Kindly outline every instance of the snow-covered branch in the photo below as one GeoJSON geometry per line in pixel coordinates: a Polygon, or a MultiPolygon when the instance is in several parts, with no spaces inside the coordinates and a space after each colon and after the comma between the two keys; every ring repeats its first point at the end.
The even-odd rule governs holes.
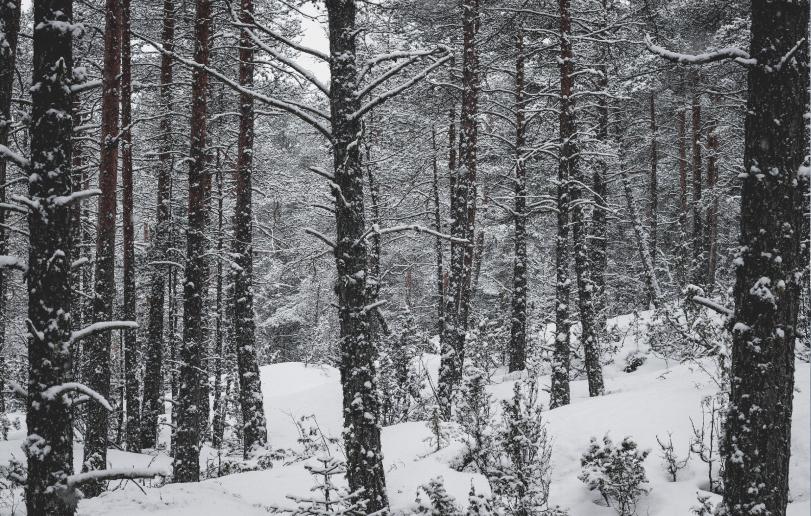
{"type": "Polygon", "coordinates": [[[13,162],[21,168],[26,169],[30,166],[30,161],[20,154],[13,151],[5,145],[0,145],[0,159],[4,159],[13,162]]]}
{"type": "Polygon", "coordinates": [[[167,476],[171,473],[165,469],[139,468],[111,468],[113,469],[95,470],[68,476],[66,480],[67,485],[72,488],[80,485],[89,481],[105,481],[129,479],[129,480],[153,478],[157,476],[167,476]]]}
{"type": "Polygon", "coordinates": [[[98,392],[83,384],[76,382],[69,382],[63,384],[55,385],[42,392],[42,397],[46,399],[53,400],[62,395],[71,392],[79,392],[86,395],[90,398],[95,400],[107,410],[112,411],[113,409],[109,402],[98,392]]]}
{"type": "Polygon", "coordinates": [[[317,238],[329,246],[333,249],[337,247],[336,243],[321,233],[311,228],[304,228],[304,232],[313,236],[317,238]]]}
{"type": "Polygon", "coordinates": [[[757,60],[751,57],[748,53],[741,49],[733,47],[729,47],[717,50],[713,52],[698,54],[684,54],[673,52],[653,43],[650,35],[646,35],[644,41],[646,48],[651,52],[662,57],[667,60],[680,64],[691,65],[705,64],[723,60],[730,59],[741,65],[748,66],[752,66],[757,64],[757,60]]]}
{"type": "MultiPolygon", "coordinates": [[[[265,26],[257,22],[255,18],[252,14],[249,14],[252,22],[250,26],[269,36],[275,40],[288,46],[294,49],[320,59],[326,62],[329,62],[329,55],[323,52],[299,44],[277,33],[265,26]]],[[[236,26],[241,27],[245,26],[245,24],[237,23],[236,26]]]]}
{"type": "Polygon", "coordinates": [[[432,229],[422,226],[416,224],[395,226],[381,229],[375,224],[370,227],[364,234],[361,239],[365,240],[369,235],[374,234],[382,235],[399,232],[410,231],[414,231],[418,233],[424,233],[435,236],[442,239],[461,244],[470,245],[468,240],[441,233],[432,229]]]}
{"type": "Polygon", "coordinates": [[[138,324],[134,321],[104,321],[92,324],[79,330],[73,332],[71,336],[71,343],[78,341],[101,332],[119,329],[138,329],[138,324]]]}
{"type": "Polygon", "coordinates": [[[71,193],[72,194],[65,196],[58,196],[53,198],[53,203],[58,206],[66,206],[92,197],[101,195],[101,189],[87,189],[71,193]]]}
{"type": "Polygon", "coordinates": [[[216,70],[181,56],[174,52],[167,50],[159,43],[137,33],[133,32],[134,35],[148,43],[161,53],[171,58],[187,68],[201,70],[220,81],[235,91],[248,95],[258,101],[283,110],[296,116],[313,127],[332,142],[331,130],[317,119],[306,112],[309,111],[329,121],[329,116],[311,108],[306,109],[293,103],[265,95],[244,87],[216,70]]]}
{"type": "Polygon", "coordinates": [[[367,112],[391,98],[399,94],[405,90],[411,87],[423,79],[435,69],[441,66],[447,62],[452,58],[452,54],[449,53],[438,60],[410,79],[376,97],[361,107],[354,113],[350,117],[354,119],[358,119],[367,112]]]}
{"type": "Polygon", "coordinates": [[[712,300],[705,297],[699,296],[694,296],[690,299],[695,303],[701,305],[714,311],[722,315],[729,316],[733,316],[733,310],[730,309],[712,300]]]}
{"type": "Polygon", "coordinates": [[[101,88],[103,84],[102,80],[99,79],[71,85],[70,88],[71,93],[78,93],[98,88],[101,88]]]}
{"type": "Polygon", "coordinates": [[[27,266],[19,257],[7,255],[0,255],[0,268],[6,268],[15,269],[23,272],[27,272],[27,266]]]}

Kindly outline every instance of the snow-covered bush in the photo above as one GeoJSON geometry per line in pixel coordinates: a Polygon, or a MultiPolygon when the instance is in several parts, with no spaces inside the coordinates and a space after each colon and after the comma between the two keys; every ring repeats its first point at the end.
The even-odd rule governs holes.
{"type": "Polygon", "coordinates": [[[716,516],[716,506],[712,503],[711,499],[711,495],[698,493],[697,496],[698,505],[691,507],[691,513],[697,516],[716,516]]]}
{"type": "Polygon", "coordinates": [[[317,482],[311,489],[312,495],[304,497],[294,496],[287,496],[296,503],[296,508],[291,510],[283,508],[273,507],[269,508],[269,512],[288,514],[292,516],[325,516],[335,514],[350,516],[358,516],[366,514],[365,508],[366,502],[358,493],[349,493],[335,484],[333,477],[342,477],[346,471],[344,463],[330,455],[316,457],[313,464],[306,464],[305,467],[317,482]]]}
{"type": "Polygon", "coordinates": [[[468,498],[468,508],[466,516],[490,516],[494,514],[492,505],[490,500],[482,495],[476,493],[475,489],[472,485],[468,498]]]}
{"type": "Polygon", "coordinates": [[[672,482],[676,482],[677,480],[678,472],[686,467],[690,457],[690,450],[688,450],[688,454],[683,460],[679,458],[672,441],[672,434],[668,432],[668,438],[667,443],[663,442],[657,435],[656,438],[661,450],[661,456],[663,460],[663,464],[672,482]]]}
{"type": "Polygon", "coordinates": [[[647,355],[639,350],[634,350],[627,354],[624,360],[625,361],[624,372],[629,373],[636,371],[640,367],[647,361],[647,355]]]}
{"type": "Polygon", "coordinates": [[[410,312],[404,316],[398,328],[391,334],[381,338],[381,350],[379,358],[378,383],[381,394],[381,420],[383,425],[391,425],[410,420],[417,415],[416,410],[422,406],[421,394],[426,378],[425,370],[415,368],[415,359],[420,353],[424,336],[420,333],[410,312]]]}
{"type": "Polygon", "coordinates": [[[463,514],[455,502],[455,499],[445,490],[443,477],[437,477],[432,479],[427,483],[422,485],[418,488],[416,501],[417,505],[416,514],[428,514],[432,516],[462,516],[463,514]]]}
{"type": "Polygon", "coordinates": [[[534,387],[534,381],[522,386],[522,382],[515,382],[512,400],[502,401],[503,422],[498,432],[498,445],[502,453],[500,462],[487,473],[498,505],[509,514],[522,515],[531,515],[538,514],[546,508],[548,501],[551,467],[551,446],[546,427],[541,415],[541,409],[537,401],[537,391],[534,387]]]}
{"type": "Polygon", "coordinates": [[[494,456],[499,453],[494,448],[494,422],[491,409],[492,403],[492,397],[486,390],[486,379],[485,372],[471,365],[467,371],[466,377],[461,391],[460,402],[455,415],[457,421],[464,432],[464,440],[467,447],[467,453],[463,461],[463,467],[473,463],[479,472],[486,473],[493,464],[494,456]]]}
{"type": "Polygon", "coordinates": [[[706,490],[718,493],[723,492],[722,480],[724,464],[722,446],[724,439],[724,428],[728,406],[728,395],[722,392],[712,396],[705,396],[701,401],[702,408],[700,424],[690,419],[693,434],[690,441],[691,452],[697,455],[701,461],[707,465],[708,473],[708,482],[706,490]]]}
{"type": "Polygon", "coordinates": [[[590,490],[598,490],[608,506],[613,507],[620,516],[629,516],[635,514],[638,499],[649,490],[644,486],[648,481],[643,463],[649,452],[638,448],[638,444],[629,437],[625,437],[619,445],[615,445],[607,434],[602,440],[602,444],[595,436],[591,439],[589,448],[583,455],[581,459],[582,471],[578,478],[586,484],[590,490]]]}

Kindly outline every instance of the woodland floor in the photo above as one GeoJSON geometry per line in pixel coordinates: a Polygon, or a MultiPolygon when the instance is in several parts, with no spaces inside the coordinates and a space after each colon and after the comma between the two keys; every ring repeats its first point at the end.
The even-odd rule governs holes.
{"type": "MultiPolygon", "coordinates": [[[[655,435],[665,438],[670,431],[677,451],[682,458],[687,452],[692,433],[690,419],[701,421],[701,398],[715,392],[715,384],[701,368],[649,356],[645,364],[632,374],[623,372],[623,357],[638,348],[646,330],[644,313],[641,324],[632,323],[633,317],[625,316],[612,320],[622,338],[615,362],[605,367],[607,395],[589,400],[585,380],[572,383],[573,404],[544,413],[553,441],[551,503],[567,508],[572,516],[607,516],[616,512],[599,504],[599,495],[589,491],[577,477],[580,470],[580,457],[591,437],[610,433],[616,442],[628,434],[651,452],[645,463],[650,491],[640,502],[637,514],[652,516],[685,516],[696,503],[696,493],[707,487],[707,466],[694,455],[676,482],[670,482],[663,467],[655,435]]],[[[80,516],[154,514],[180,516],[267,515],[269,508],[292,505],[286,495],[308,496],[315,482],[301,461],[291,464],[280,461],[270,470],[234,474],[193,484],[136,487],[133,482],[113,483],[111,491],[79,504],[80,516]]],[[[262,368],[262,383],[273,448],[300,448],[294,417],[313,415],[325,436],[339,438],[341,426],[341,399],[338,373],[335,368],[283,362],[262,368]]],[[[383,442],[391,507],[396,513],[408,514],[413,510],[418,486],[441,475],[448,491],[464,507],[472,482],[478,493],[489,493],[487,482],[481,475],[456,471],[449,466],[464,452],[462,443],[453,443],[435,452],[428,427],[425,422],[412,422],[384,428],[383,442]]],[[[809,433],[809,364],[797,362],[792,443],[789,516],[807,516],[811,511],[809,433]]],[[[110,467],[170,466],[170,458],[164,454],[145,455],[109,450],[110,467]]],[[[21,419],[22,427],[11,432],[8,441],[0,441],[0,464],[12,457],[22,459],[20,446],[25,434],[23,414],[10,415],[21,419]]],[[[25,514],[21,492],[0,494],[0,514],[25,514]]],[[[510,397],[514,379],[497,370],[490,391],[497,400],[510,397]]],[[[439,357],[425,354],[420,360],[435,380],[439,357]]],[[[204,467],[217,468],[217,453],[209,448],[200,459],[204,467]]],[[[81,445],[76,445],[75,458],[77,468],[81,459],[81,445]]],[[[548,406],[547,394],[542,394],[544,406],[548,406]]],[[[548,385],[548,376],[541,379],[541,384],[548,385]]],[[[337,446],[332,445],[334,453],[341,454],[337,446]]]]}

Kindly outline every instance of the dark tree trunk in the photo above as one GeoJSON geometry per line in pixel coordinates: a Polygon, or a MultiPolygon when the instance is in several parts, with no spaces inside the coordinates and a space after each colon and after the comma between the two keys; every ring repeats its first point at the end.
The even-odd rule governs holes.
{"type": "Polygon", "coordinates": [[[707,162],[707,185],[709,200],[706,217],[705,242],[704,246],[707,256],[706,284],[710,289],[714,286],[717,263],[717,239],[719,207],[718,201],[719,197],[717,192],[719,143],[717,114],[710,121],[707,133],[707,145],[708,149],[707,162]]]}
{"type": "MultiPolygon", "coordinates": [[[[20,21],[21,4],[20,0],[11,0],[0,3],[0,146],[7,146],[9,129],[11,122],[11,104],[16,54],[20,21]]],[[[6,343],[5,335],[6,329],[5,298],[6,286],[5,271],[0,267],[0,412],[5,412],[5,384],[6,372],[3,354],[6,343]]],[[[6,203],[7,163],[4,159],[0,159],[0,203],[6,203]]],[[[5,210],[0,210],[0,255],[5,255],[7,251],[7,237],[5,227],[6,221],[5,210]]]]}
{"type": "Polygon", "coordinates": [[[577,131],[573,93],[573,56],[571,40],[571,23],[570,0],[560,0],[561,60],[560,144],[560,168],[565,169],[561,175],[569,178],[570,203],[575,267],[577,281],[581,327],[581,340],[590,396],[597,396],[602,394],[604,390],[600,358],[600,350],[593,299],[594,285],[591,279],[591,269],[587,246],[587,223],[585,197],[582,193],[585,177],[578,162],[578,154],[577,131]]]}
{"type": "Polygon", "coordinates": [[[378,353],[375,343],[369,336],[368,314],[366,307],[368,253],[364,239],[365,221],[363,178],[360,149],[361,121],[352,115],[361,105],[357,96],[358,74],[356,62],[356,7],[353,0],[326,0],[329,25],[331,88],[330,102],[333,144],[334,178],[337,187],[335,208],[337,236],[335,254],[338,280],[336,286],[340,328],[340,370],[343,394],[344,438],[349,489],[353,492],[363,489],[362,497],[368,500],[366,508],[368,514],[388,507],[380,439],[380,401],[378,395],[376,364],[378,353]]]}
{"type": "MultiPolygon", "coordinates": [[[[253,98],[246,94],[240,94],[240,121],[236,175],[233,255],[237,265],[234,271],[234,331],[240,391],[239,396],[243,419],[243,453],[247,459],[267,445],[267,425],[265,417],[257,357],[253,305],[252,186],[253,147],[254,143],[254,113],[253,98]]],[[[239,83],[250,90],[253,86],[253,43],[247,32],[242,31],[239,55],[239,83]]],[[[253,0],[241,0],[241,21],[246,24],[251,22],[253,15],[253,0]]]]}
{"type": "MultiPolygon", "coordinates": [[[[188,178],[189,184],[186,265],[183,287],[183,339],[179,350],[180,368],[177,403],[177,413],[174,462],[174,479],[178,482],[199,481],[199,458],[203,411],[200,403],[209,403],[200,396],[205,390],[202,384],[208,380],[202,373],[205,349],[203,309],[208,276],[207,247],[207,229],[208,223],[207,208],[210,192],[211,179],[207,170],[206,150],[208,74],[195,67],[193,73],[190,153],[188,178]]],[[[209,57],[211,18],[211,0],[196,0],[195,30],[195,62],[204,66],[208,65],[209,57]]]]}
{"type": "Polygon", "coordinates": [[[658,242],[658,212],[659,208],[658,195],[658,137],[656,120],[655,97],[651,94],[650,101],[650,121],[651,139],[650,162],[650,187],[649,223],[650,227],[649,236],[650,264],[652,268],[652,272],[655,276],[655,271],[658,242]]]}
{"type": "MultiPolygon", "coordinates": [[[[121,98],[122,150],[123,220],[123,277],[124,283],[123,316],[125,320],[132,321],[136,320],[136,301],[134,231],[133,208],[133,176],[131,119],[131,96],[132,92],[131,79],[130,20],[130,0],[121,0],[122,5],[121,42],[121,98]]],[[[132,451],[139,450],[140,415],[137,349],[137,337],[136,330],[124,330],[124,359],[126,422],[126,449],[132,451]]]]}
{"type": "MultiPolygon", "coordinates": [[[[152,263],[150,281],[147,338],[147,347],[145,355],[144,382],[140,444],[141,448],[155,448],[158,431],[158,417],[162,410],[163,373],[164,311],[166,284],[166,266],[152,263]]],[[[152,262],[166,262],[170,236],[170,201],[173,166],[172,147],[172,98],[171,85],[173,78],[172,59],[162,53],[160,73],[160,106],[163,112],[160,124],[160,137],[158,161],[156,220],[153,242],[150,257],[152,262]]],[[[171,51],[174,47],[174,14],[173,0],[163,0],[163,12],[162,47],[171,51]]]]}
{"type": "MultiPolygon", "coordinates": [[[[112,321],[116,291],[115,284],[115,255],[117,192],[121,54],[121,0],[106,0],[105,14],[103,86],[101,117],[101,153],[99,175],[100,194],[98,211],[93,304],[93,322],[112,321]]],[[[87,408],[83,471],[101,470],[106,469],[109,424],[108,411],[98,403],[91,403],[87,408]]],[[[107,399],[110,394],[110,358],[112,335],[108,332],[101,332],[87,339],[84,347],[86,364],[83,376],[88,386],[107,399]]],[[[84,495],[96,497],[103,489],[103,482],[92,481],[83,486],[84,495]]]]}
{"type": "Polygon", "coordinates": [[[445,328],[438,386],[439,403],[443,416],[446,420],[450,418],[456,390],[462,379],[463,372],[465,335],[468,325],[472,281],[473,244],[475,228],[476,188],[477,111],[478,107],[478,56],[476,46],[476,37],[479,21],[479,0],[462,0],[463,57],[463,86],[460,122],[461,128],[459,160],[451,171],[452,192],[451,197],[451,236],[469,241],[465,244],[451,242],[450,270],[445,315],[445,328]]]}
{"type": "Polygon", "coordinates": [[[748,96],[745,126],[744,174],[741,195],[741,221],[740,248],[734,293],[733,337],[730,404],[726,426],[724,489],[723,506],[729,516],[760,514],[785,516],[787,507],[795,358],[794,353],[803,269],[808,266],[806,254],[801,252],[804,228],[803,197],[808,192],[808,121],[803,114],[809,113],[809,2],[753,0],[750,54],[759,63],[748,70],[748,96]]]}
{"type": "Polygon", "coordinates": [[[222,437],[224,433],[224,423],[222,408],[223,404],[222,393],[222,381],[224,360],[223,315],[224,300],[223,295],[223,258],[224,244],[223,173],[220,160],[220,154],[218,149],[215,169],[217,189],[217,218],[218,222],[217,241],[216,287],[215,302],[214,366],[213,377],[214,384],[213,391],[211,441],[213,447],[219,449],[222,444],[222,437]]]}
{"type": "Polygon", "coordinates": [[[524,52],[524,39],[523,28],[519,27],[516,34],[515,112],[516,137],[515,141],[514,220],[514,259],[512,305],[511,333],[509,363],[509,371],[523,370],[526,364],[527,288],[526,201],[527,191],[526,170],[523,154],[525,143],[524,52]]]}
{"type": "Polygon", "coordinates": [[[686,130],[686,112],[684,108],[677,110],[676,121],[677,140],[678,150],[679,182],[679,195],[678,220],[679,236],[677,246],[677,273],[679,281],[682,287],[688,282],[688,276],[687,269],[689,264],[687,239],[688,231],[688,194],[687,171],[686,130]]]}
{"type": "MultiPolygon", "coordinates": [[[[691,281],[697,285],[703,285],[705,277],[706,266],[703,246],[704,242],[702,204],[702,154],[701,131],[701,112],[700,97],[698,92],[694,92],[692,99],[692,195],[693,227],[692,238],[693,252],[691,269],[692,275],[691,281]]],[[[694,82],[694,88],[698,87],[697,78],[694,82]]]]}
{"type": "MultiPolygon", "coordinates": [[[[605,296],[605,273],[607,266],[607,242],[608,184],[607,180],[608,170],[608,161],[603,157],[597,157],[593,174],[593,207],[588,251],[592,270],[592,281],[595,289],[594,294],[594,302],[597,321],[596,331],[600,334],[604,334],[607,329],[607,310],[605,296]]],[[[601,75],[598,79],[598,89],[602,94],[597,98],[598,111],[597,139],[605,145],[609,144],[608,62],[610,58],[608,44],[602,44],[600,50],[600,59],[602,64],[600,68],[601,75]]],[[[603,11],[607,17],[607,5],[603,0],[603,11]]]]}
{"type": "Polygon", "coordinates": [[[28,306],[28,390],[26,418],[28,437],[25,443],[27,462],[26,508],[29,515],[65,516],[74,514],[76,500],[65,491],[65,478],[73,472],[72,436],[70,409],[61,397],[43,396],[47,389],[63,384],[70,376],[70,341],[72,331],[70,273],[71,255],[70,206],[56,201],[71,194],[71,136],[72,128],[70,82],[73,74],[72,31],[62,30],[63,25],[72,23],[72,0],[54,0],[34,2],[33,62],[32,99],[29,198],[39,208],[30,210],[28,217],[30,236],[27,281],[29,295],[28,306]]]}
{"type": "MultiPolygon", "coordinates": [[[[443,256],[443,242],[441,237],[436,237],[435,242],[436,274],[437,318],[438,316],[437,329],[440,336],[444,335],[445,317],[445,298],[443,256]]],[[[432,127],[433,167],[433,176],[432,180],[434,216],[433,226],[436,232],[442,233],[441,208],[439,190],[439,178],[437,149],[436,138],[436,132],[432,127]]]]}

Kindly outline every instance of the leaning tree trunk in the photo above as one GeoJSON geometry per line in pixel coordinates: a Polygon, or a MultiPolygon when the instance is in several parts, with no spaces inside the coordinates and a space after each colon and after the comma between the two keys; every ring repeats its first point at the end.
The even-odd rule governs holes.
{"type": "Polygon", "coordinates": [[[604,391],[593,297],[594,285],[591,279],[591,266],[589,260],[587,245],[587,221],[585,205],[585,198],[582,194],[585,177],[578,162],[577,132],[573,94],[573,63],[570,0],[560,0],[561,58],[560,146],[560,167],[566,170],[561,174],[570,179],[570,206],[572,217],[572,226],[575,266],[577,281],[581,327],[581,340],[590,396],[599,396],[604,391]]]}
{"type": "Polygon", "coordinates": [[[356,64],[356,7],[353,0],[326,0],[329,22],[331,88],[330,103],[333,144],[336,228],[337,236],[335,251],[340,332],[340,370],[343,394],[344,438],[349,489],[353,492],[363,490],[361,496],[367,500],[366,513],[383,510],[388,507],[380,437],[380,402],[378,393],[376,365],[378,350],[369,335],[369,316],[366,308],[367,276],[367,245],[364,239],[365,225],[363,182],[360,147],[361,122],[353,114],[360,108],[360,102],[356,94],[358,86],[358,72],[356,64]]]}
{"type": "MultiPolygon", "coordinates": [[[[236,173],[233,254],[236,265],[234,269],[234,335],[237,358],[240,403],[243,419],[243,452],[245,458],[249,458],[267,445],[267,426],[264,409],[257,356],[253,302],[252,192],[252,174],[254,135],[254,114],[253,97],[243,93],[240,97],[240,119],[236,173]]],[[[239,85],[252,90],[254,73],[253,60],[253,43],[247,31],[242,31],[239,55],[239,85]]],[[[253,15],[253,0],[241,0],[240,18],[245,25],[251,23],[253,15]]]]}
{"type": "MultiPolygon", "coordinates": [[[[106,20],[104,38],[104,58],[101,121],[101,151],[99,175],[99,188],[101,192],[98,208],[93,305],[93,322],[112,321],[116,291],[115,284],[115,255],[120,88],[121,40],[121,0],[106,0],[106,20]]],[[[102,332],[90,337],[84,345],[85,361],[84,382],[106,399],[110,397],[110,359],[112,336],[109,332],[102,332]]],[[[88,404],[87,411],[83,466],[83,471],[106,470],[109,422],[107,409],[98,404],[88,404]]],[[[96,496],[104,489],[101,482],[93,481],[84,485],[83,491],[86,496],[96,496]]]]}
{"type": "Polygon", "coordinates": [[[527,191],[526,170],[523,153],[525,142],[524,55],[524,40],[523,29],[519,26],[516,35],[515,113],[516,137],[515,144],[514,217],[514,259],[512,305],[511,333],[509,361],[509,371],[523,370],[526,365],[527,292],[527,287],[526,202],[527,191]]]}
{"type": "Polygon", "coordinates": [[[723,507],[729,516],[760,514],[785,516],[787,507],[794,379],[794,354],[803,270],[808,265],[801,252],[804,226],[803,199],[809,188],[808,136],[809,88],[809,2],[805,0],[752,0],[750,55],[759,63],[748,70],[748,96],[745,126],[744,172],[742,176],[740,249],[734,290],[735,308],[732,323],[733,334],[730,405],[726,423],[724,489],[723,507]]]}
{"type": "MultiPolygon", "coordinates": [[[[122,164],[123,208],[122,212],[123,234],[123,319],[130,321],[136,320],[136,299],[133,200],[133,176],[131,118],[131,96],[132,92],[131,77],[130,22],[131,17],[130,0],[121,0],[122,7],[121,38],[121,84],[122,164]]],[[[136,330],[124,330],[124,377],[126,416],[126,449],[132,451],[139,450],[140,415],[138,369],[136,352],[137,338],[136,330]]]]}
{"type": "Polygon", "coordinates": [[[470,304],[472,265],[474,249],[472,245],[475,225],[476,187],[476,164],[478,89],[478,60],[475,37],[478,28],[479,0],[462,0],[463,57],[463,80],[462,103],[460,119],[461,131],[458,161],[454,163],[451,172],[451,234],[454,238],[468,240],[465,244],[452,241],[451,247],[449,279],[445,315],[445,327],[438,385],[438,400],[443,417],[448,420],[451,416],[456,390],[462,379],[463,371],[465,335],[468,325],[468,313],[470,304]]]}
{"type": "Polygon", "coordinates": [[[29,192],[31,207],[28,217],[30,236],[27,278],[28,294],[28,357],[29,371],[26,421],[28,436],[24,445],[27,461],[26,507],[29,515],[61,516],[74,514],[76,501],[65,492],[66,477],[73,473],[72,429],[69,405],[62,398],[45,395],[48,389],[61,385],[70,377],[70,344],[72,330],[70,274],[71,256],[70,205],[59,201],[71,194],[71,136],[72,128],[70,84],[73,74],[72,31],[63,30],[64,25],[72,23],[72,0],[54,0],[34,2],[33,57],[32,99],[29,192]]]}
{"type": "MultiPolygon", "coordinates": [[[[207,252],[207,203],[210,192],[211,179],[206,170],[206,150],[208,74],[196,67],[193,71],[191,132],[189,169],[188,218],[185,278],[183,284],[183,336],[179,351],[180,365],[180,375],[178,388],[174,467],[174,479],[178,482],[199,481],[200,468],[199,461],[202,409],[198,404],[209,401],[201,399],[202,383],[208,381],[203,374],[204,332],[203,307],[208,275],[207,252]]],[[[195,20],[195,62],[203,66],[208,66],[209,57],[211,14],[211,0],[197,0],[195,20]]]]}
{"type": "MultiPolygon", "coordinates": [[[[162,53],[161,60],[159,97],[162,114],[160,124],[160,138],[158,160],[156,219],[152,248],[150,254],[151,262],[147,338],[145,357],[144,380],[140,444],[141,448],[155,448],[158,431],[158,417],[162,412],[163,372],[164,314],[165,294],[167,286],[166,269],[161,262],[167,262],[167,251],[170,240],[170,217],[171,175],[173,171],[172,144],[172,97],[171,86],[173,79],[173,70],[171,57],[162,53]]],[[[174,11],[173,0],[163,0],[163,15],[162,46],[170,52],[174,47],[174,11]]]]}
{"type": "MultiPolygon", "coordinates": [[[[0,146],[8,146],[9,127],[11,123],[11,105],[16,53],[20,21],[21,4],[20,0],[10,0],[0,3],[0,146]]],[[[4,269],[0,268],[0,412],[5,412],[5,363],[3,354],[6,343],[5,336],[6,327],[5,302],[6,281],[4,269]]],[[[6,203],[7,162],[0,157],[0,203],[6,203]]],[[[0,255],[6,255],[7,247],[5,226],[6,222],[5,211],[0,209],[0,255]]]]}

